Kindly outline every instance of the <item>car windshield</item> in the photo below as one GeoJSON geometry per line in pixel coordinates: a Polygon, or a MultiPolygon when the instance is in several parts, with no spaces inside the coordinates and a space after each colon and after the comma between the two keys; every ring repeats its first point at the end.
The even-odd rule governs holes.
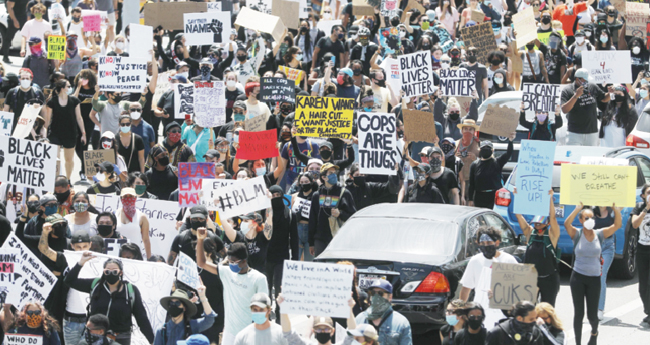
{"type": "Polygon", "coordinates": [[[442,222],[433,220],[398,218],[383,218],[379,219],[359,217],[349,220],[334,238],[320,258],[351,259],[411,262],[433,264],[439,264],[447,262],[459,249],[458,225],[450,222],[442,222]]]}

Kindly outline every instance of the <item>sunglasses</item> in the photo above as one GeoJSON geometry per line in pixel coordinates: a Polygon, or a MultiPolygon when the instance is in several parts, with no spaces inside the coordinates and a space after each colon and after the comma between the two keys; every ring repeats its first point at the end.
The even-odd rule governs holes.
{"type": "Polygon", "coordinates": [[[131,125],[131,123],[123,123],[119,125],[122,127],[130,127],[131,125]]]}
{"type": "Polygon", "coordinates": [[[169,306],[174,306],[179,307],[183,304],[182,303],[181,301],[170,301],[169,304],[169,306]]]}
{"type": "Polygon", "coordinates": [[[30,310],[26,311],[26,314],[29,316],[41,315],[41,310],[30,310]]]}
{"type": "Polygon", "coordinates": [[[105,270],[103,271],[105,275],[113,275],[115,276],[119,275],[120,271],[121,270],[105,270]]]}
{"type": "Polygon", "coordinates": [[[181,133],[181,131],[177,129],[173,129],[168,132],[169,133],[181,133]]]}

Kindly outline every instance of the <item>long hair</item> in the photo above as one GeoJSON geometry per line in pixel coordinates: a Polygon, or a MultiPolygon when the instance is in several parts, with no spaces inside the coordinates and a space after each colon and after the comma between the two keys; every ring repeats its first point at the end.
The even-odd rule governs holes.
{"type": "Polygon", "coordinates": [[[538,304],[537,304],[535,308],[536,313],[538,314],[542,313],[542,312],[547,314],[551,319],[551,323],[553,327],[559,330],[563,330],[563,326],[562,322],[556,313],[554,307],[550,304],[546,302],[542,302],[538,304]]]}
{"type": "Polygon", "coordinates": [[[619,127],[626,127],[630,120],[630,110],[629,101],[630,97],[629,94],[625,88],[622,90],[615,90],[623,92],[624,96],[624,100],[621,104],[618,112],[619,113],[615,114],[616,109],[616,104],[615,100],[610,100],[607,106],[606,112],[604,116],[610,118],[607,120],[611,121],[615,115],[616,115],[616,122],[619,127]]]}
{"type": "MultiPolygon", "coordinates": [[[[304,41],[304,49],[303,53],[307,52],[312,53],[311,40],[310,33],[310,29],[304,34],[306,35],[301,35],[299,29],[299,33],[296,37],[295,43],[297,46],[300,37],[303,37],[304,41]]],[[[300,25],[304,22],[306,22],[308,26],[309,29],[310,27],[309,22],[306,20],[301,20],[300,25]]]]}
{"type": "Polygon", "coordinates": [[[601,29],[597,29],[595,34],[593,35],[596,36],[593,40],[597,40],[596,49],[597,50],[611,50],[612,44],[612,36],[610,30],[607,28],[599,28],[601,29]],[[608,36],[608,41],[606,42],[604,48],[602,45],[604,44],[600,41],[600,37],[603,32],[607,34],[608,36]]]}
{"type": "Polygon", "coordinates": [[[289,47],[283,57],[285,63],[288,67],[289,63],[293,60],[293,55],[296,54],[299,49],[297,46],[293,46],[289,47]]]}
{"type": "Polygon", "coordinates": [[[68,80],[66,79],[62,79],[57,81],[54,83],[53,93],[54,93],[58,96],[63,88],[68,84],[68,80]]]}
{"type": "Polygon", "coordinates": [[[48,311],[39,303],[35,302],[29,302],[24,306],[22,310],[18,312],[17,317],[15,321],[15,328],[21,327],[26,324],[26,312],[28,308],[33,307],[37,307],[41,312],[42,320],[42,328],[45,334],[50,335],[52,331],[60,332],[60,327],[57,321],[53,317],[49,315],[48,311]]]}
{"type": "Polygon", "coordinates": [[[85,197],[85,198],[89,205],[87,210],[88,212],[97,214],[98,213],[97,209],[93,206],[86,192],[84,191],[80,191],[75,193],[71,200],[72,204],[73,204],[81,197],[85,197]]]}
{"type": "Polygon", "coordinates": [[[94,93],[95,86],[97,83],[97,77],[91,69],[82,69],[76,76],[74,80],[74,86],[78,85],[78,82],[80,78],[82,78],[88,80],[87,88],[93,90],[94,93]]]}

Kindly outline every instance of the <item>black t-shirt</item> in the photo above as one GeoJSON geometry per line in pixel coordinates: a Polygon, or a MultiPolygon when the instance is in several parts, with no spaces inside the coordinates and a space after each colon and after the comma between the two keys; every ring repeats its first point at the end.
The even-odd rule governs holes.
{"type": "Polygon", "coordinates": [[[269,241],[266,237],[263,232],[258,232],[256,237],[253,239],[246,238],[246,242],[249,256],[248,261],[250,266],[255,269],[261,272],[265,272],[265,268],[266,262],[267,252],[269,241]]]}
{"type": "Polygon", "coordinates": [[[86,193],[89,194],[114,194],[112,193],[118,194],[120,193],[120,189],[118,185],[116,184],[111,184],[110,186],[106,187],[101,186],[99,183],[96,183],[87,188],[86,193]]]}
{"type": "MultiPolygon", "coordinates": [[[[7,4],[11,2],[15,3],[14,4],[13,10],[15,15],[18,20],[22,23],[26,22],[27,18],[27,7],[28,1],[26,0],[6,0],[7,4]]],[[[9,15],[8,17],[7,15],[8,19],[10,19],[9,15]]]]}
{"type": "Polygon", "coordinates": [[[473,334],[467,331],[467,328],[463,328],[457,333],[454,339],[454,345],[484,345],[486,340],[487,332],[486,328],[482,328],[477,334],[473,334]]]}
{"type": "MultiPolygon", "coordinates": [[[[173,252],[178,253],[182,252],[192,258],[192,260],[196,261],[196,251],[197,237],[192,233],[190,229],[187,229],[180,232],[174,239],[170,249],[173,252]]],[[[217,243],[223,243],[222,239],[218,236],[212,231],[207,231],[207,237],[213,240],[217,243]]]]}
{"type": "Polygon", "coordinates": [[[456,177],[454,173],[449,169],[444,167],[441,169],[444,169],[442,175],[435,179],[431,177],[431,180],[437,187],[440,191],[444,199],[445,203],[450,203],[449,196],[449,191],[455,188],[458,188],[458,182],[456,177]]]}
{"type": "Polygon", "coordinates": [[[75,110],[77,105],[80,104],[80,100],[73,96],[69,96],[67,104],[63,106],[60,105],[58,96],[53,96],[47,103],[47,107],[52,109],[51,123],[48,129],[50,136],[54,136],[61,139],[64,137],[68,137],[71,141],[76,141],[76,133],[79,131],[76,119],[76,114],[75,110]]]}
{"type": "Polygon", "coordinates": [[[340,54],[345,54],[345,48],[343,44],[339,39],[334,42],[333,43],[329,35],[321,38],[318,42],[316,46],[320,49],[318,58],[317,65],[319,65],[323,57],[326,53],[332,53],[335,57],[335,66],[338,70],[340,67],[340,54]]]}
{"type": "Polygon", "coordinates": [[[14,113],[14,118],[12,132],[15,128],[22,113],[24,105],[31,99],[37,98],[44,103],[45,99],[44,95],[41,90],[34,87],[30,88],[30,90],[26,92],[22,91],[18,85],[17,87],[13,88],[7,93],[5,101],[5,105],[9,105],[9,111],[14,113]]]}
{"type": "Polygon", "coordinates": [[[147,188],[147,191],[157,196],[161,200],[169,200],[169,196],[172,192],[178,188],[178,178],[174,171],[172,166],[168,165],[165,170],[161,171],[152,168],[146,171],[146,175],[149,181],[149,184],[147,188]]]}
{"type": "Polygon", "coordinates": [[[139,152],[144,150],[144,142],[141,136],[131,132],[132,137],[128,147],[124,146],[120,138],[116,138],[117,144],[118,153],[124,158],[127,169],[129,173],[133,172],[140,171],[139,152]],[[135,148],[135,152],[132,152],[134,146],[135,148]]]}
{"type": "MultiPolygon", "coordinates": [[[[569,132],[585,134],[598,132],[597,113],[597,105],[605,96],[602,90],[595,84],[589,83],[585,86],[583,94],[578,99],[571,110],[567,113],[568,129],[569,132]]],[[[561,94],[561,104],[565,104],[575,95],[577,87],[575,83],[571,83],[564,87],[561,94]]]]}
{"type": "Polygon", "coordinates": [[[545,62],[547,70],[549,81],[552,84],[561,84],[561,80],[563,76],[561,72],[562,67],[567,65],[567,60],[565,55],[560,49],[556,49],[556,52],[552,52],[549,48],[548,51],[544,54],[545,58],[545,62]]]}

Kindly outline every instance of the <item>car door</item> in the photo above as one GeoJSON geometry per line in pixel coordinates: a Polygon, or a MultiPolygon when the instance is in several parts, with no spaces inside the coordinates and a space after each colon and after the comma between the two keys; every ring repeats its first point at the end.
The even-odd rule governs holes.
{"type": "Polygon", "coordinates": [[[483,214],[482,216],[485,221],[487,226],[493,227],[501,231],[501,242],[499,246],[499,249],[508,253],[514,255],[517,246],[515,242],[515,234],[505,221],[500,217],[496,214],[488,212],[483,214]]]}

